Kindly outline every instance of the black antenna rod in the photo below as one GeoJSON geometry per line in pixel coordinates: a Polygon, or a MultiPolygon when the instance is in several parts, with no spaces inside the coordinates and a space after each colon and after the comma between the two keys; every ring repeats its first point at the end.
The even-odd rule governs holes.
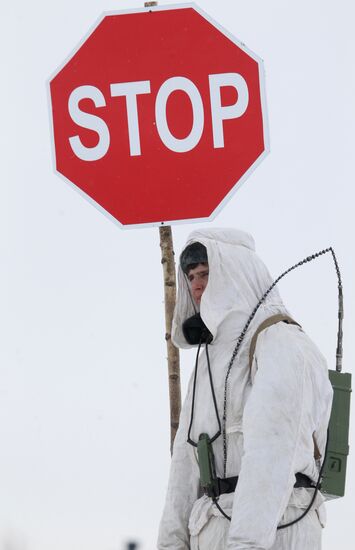
{"type": "Polygon", "coordinates": [[[344,314],[343,299],[343,292],[342,283],[339,266],[334,252],[332,248],[330,248],[333,258],[338,279],[338,331],[337,338],[336,361],[336,371],[341,373],[342,369],[343,347],[342,348],[343,336],[343,328],[342,330],[344,314]]]}

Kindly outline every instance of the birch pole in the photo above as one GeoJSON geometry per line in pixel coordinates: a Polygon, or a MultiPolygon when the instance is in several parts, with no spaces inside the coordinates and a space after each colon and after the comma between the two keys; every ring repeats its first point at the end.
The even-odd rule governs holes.
{"type": "Polygon", "coordinates": [[[166,332],[165,336],[167,348],[168,372],[170,407],[170,430],[171,438],[170,449],[172,453],[173,444],[179,423],[181,404],[180,375],[179,351],[172,342],[171,338],[172,322],[176,298],[176,276],[173,245],[171,226],[159,226],[161,252],[162,256],[161,262],[163,267],[164,281],[165,315],[166,332]]]}

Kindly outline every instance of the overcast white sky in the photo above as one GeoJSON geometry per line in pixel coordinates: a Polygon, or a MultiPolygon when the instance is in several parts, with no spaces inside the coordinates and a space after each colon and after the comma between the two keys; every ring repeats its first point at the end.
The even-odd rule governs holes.
{"type": "MultiPolygon", "coordinates": [[[[46,81],[79,42],[103,11],[143,6],[134,0],[113,1],[63,0],[57,4],[36,0],[29,3],[22,0],[2,7],[0,41],[2,82],[0,90],[2,110],[0,138],[2,199],[0,205],[0,335],[0,550],[122,550],[125,541],[133,537],[141,542],[141,550],[153,550],[166,487],[169,464],[169,422],[165,354],[162,275],[157,228],[121,230],[53,173],[46,81]]],[[[354,197],[355,74],[354,67],[355,40],[354,27],[355,11],[352,0],[247,0],[199,0],[198,5],[265,60],[271,153],[210,225],[241,227],[253,233],[259,253],[275,276],[306,255],[331,245],[335,248],[343,274],[345,299],[344,370],[352,372],[355,356],[351,337],[355,324],[354,197]]],[[[334,366],[337,304],[336,279],[330,257],[324,257],[289,276],[279,287],[286,304],[326,355],[330,366],[334,366]]],[[[355,453],[349,459],[347,497],[328,504],[328,525],[324,532],[324,550],[353,548],[354,473],[355,453]]],[[[200,225],[174,226],[175,249],[179,251],[189,232],[200,225]]],[[[193,355],[185,353],[182,358],[183,389],[192,370],[193,355]]]]}

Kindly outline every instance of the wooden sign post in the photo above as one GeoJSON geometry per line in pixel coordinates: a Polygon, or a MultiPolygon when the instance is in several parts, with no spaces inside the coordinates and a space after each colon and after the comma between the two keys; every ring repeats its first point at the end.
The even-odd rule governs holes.
{"type": "Polygon", "coordinates": [[[164,279],[165,314],[166,332],[165,336],[167,348],[168,372],[170,405],[171,451],[172,453],[174,439],[178,428],[181,406],[180,372],[179,357],[179,350],[174,345],[171,339],[172,323],[176,297],[176,276],[172,234],[171,226],[164,226],[159,228],[160,238],[160,244],[162,256],[161,262],[163,267],[164,279]]]}

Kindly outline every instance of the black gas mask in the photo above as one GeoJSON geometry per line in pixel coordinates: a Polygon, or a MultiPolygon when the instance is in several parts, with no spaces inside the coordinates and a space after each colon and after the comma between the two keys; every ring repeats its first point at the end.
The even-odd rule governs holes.
{"type": "Polygon", "coordinates": [[[191,345],[197,345],[205,343],[209,344],[213,341],[213,336],[201,318],[200,313],[196,313],[185,321],[182,326],[182,330],[185,338],[187,342],[191,345]]]}

